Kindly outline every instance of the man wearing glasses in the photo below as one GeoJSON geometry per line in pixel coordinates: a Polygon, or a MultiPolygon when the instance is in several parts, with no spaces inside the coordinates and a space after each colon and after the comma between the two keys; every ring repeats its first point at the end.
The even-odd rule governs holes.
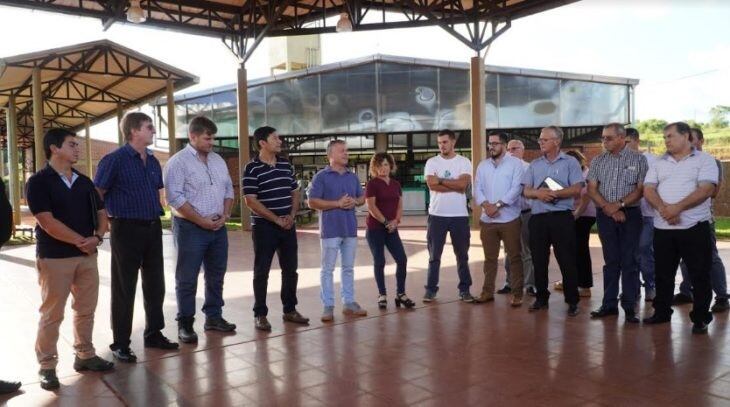
{"type": "MultiPolygon", "coordinates": [[[[531,209],[530,200],[526,199],[520,195],[521,221],[521,255],[523,267],[524,284],[527,295],[536,296],[533,262],[529,246],[529,220],[531,216],[531,209]]],[[[523,172],[526,171],[530,164],[523,159],[525,150],[524,144],[520,140],[515,139],[508,141],[507,148],[508,154],[520,160],[523,168],[523,172]]],[[[496,292],[500,294],[508,294],[512,291],[510,284],[511,278],[510,263],[508,258],[504,262],[506,274],[505,286],[496,292]]]]}
{"type": "Polygon", "coordinates": [[[577,270],[575,261],[576,243],[574,229],[574,218],[572,213],[575,197],[579,195],[584,183],[580,165],[576,159],[561,152],[560,147],[563,136],[562,129],[556,126],[550,126],[542,129],[538,141],[543,155],[532,162],[525,173],[522,182],[524,187],[523,196],[531,200],[532,216],[529,223],[530,245],[534,267],[537,292],[536,299],[529,309],[531,312],[549,308],[548,301],[550,294],[548,290],[548,263],[552,244],[563,278],[565,301],[568,305],[568,316],[575,316],[579,313],[577,305],[579,301],[577,282],[577,270]]]}
{"type": "Polygon", "coordinates": [[[602,246],[605,265],[603,269],[604,277],[604,295],[601,307],[591,313],[591,318],[600,318],[618,314],[619,280],[621,284],[621,305],[624,310],[626,323],[640,323],[635,310],[639,285],[639,276],[636,258],[643,221],[640,206],[644,178],[648,169],[647,160],[642,154],[626,147],[626,129],[620,123],[611,123],[603,127],[602,140],[605,151],[593,159],[587,176],[588,184],[588,194],[595,203],[597,210],[597,224],[602,246]]]}
{"type": "Polygon", "coordinates": [[[193,328],[198,277],[202,265],[204,269],[205,283],[205,299],[202,310],[206,317],[204,329],[230,333],[237,328],[222,317],[224,277],[227,269],[228,251],[228,240],[225,222],[229,218],[234,197],[232,181],[223,157],[212,151],[217,127],[209,118],[199,116],[192,119],[189,125],[189,144],[168,161],[163,175],[167,201],[173,212],[173,232],[177,249],[176,282],[178,337],[183,343],[197,343],[198,337],[193,328]]]}
{"type": "Polygon", "coordinates": [[[516,307],[523,305],[523,273],[520,243],[521,227],[521,202],[520,197],[522,190],[521,182],[524,171],[520,160],[507,154],[506,147],[508,137],[506,133],[497,131],[488,134],[488,152],[491,158],[483,160],[478,166],[475,177],[474,195],[476,202],[482,209],[480,224],[481,231],[480,235],[485,258],[484,263],[485,282],[481,293],[476,299],[477,304],[494,300],[495,283],[500,247],[500,243],[504,242],[506,256],[512,265],[510,278],[512,295],[511,306],[516,307]]]}
{"type": "Polygon", "coordinates": [[[126,144],[101,159],[94,181],[97,189],[104,200],[107,211],[111,219],[111,248],[112,254],[111,277],[111,316],[114,341],[110,347],[116,360],[127,363],[135,363],[137,359],[130,347],[135,296],[139,269],[141,271],[146,323],[144,331],[144,347],[171,350],[178,348],[178,344],[170,342],[161,332],[164,327],[163,303],[165,295],[161,218],[163,212],[160,200],[160,191],[163,187],[162,172],[159,162],[148,147],[153,144],[155,129],[150,116],[140,112],[130,112],[125,115],[120,124],[120,129],[126,140],[126,144]]]}

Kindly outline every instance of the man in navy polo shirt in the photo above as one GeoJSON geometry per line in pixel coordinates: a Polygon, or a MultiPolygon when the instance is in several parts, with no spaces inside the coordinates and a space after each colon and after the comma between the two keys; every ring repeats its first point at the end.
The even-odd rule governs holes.
{"type": "Polygon", "coordinates": [[[129,112],[123,118],[120,127],[127,143],[100,160],[94,183],[104,199],[107,211],[111,219],[111,244],[112,254],[111,277],[111,316],[114,343],[110,346],[116,359],[128,363],[136,363],[136,356],[130,348],[135,294],[139,270],[141,270],[146,322],[144,333],[144,347],[164,349],[177,349],[179,344],[170,342],[161,332],[164,327],[163,304],[165,293],[161,228],[160,217],[163,213],[160,201],[160,191],[163,187],[162,172],[159,162],[147,147],[153,143],[155,129],[150,117],[140,112],[129,112]]]}
{"type": "Polygon", "coordinates": [[[298,246],[295,223],[296,212],[299,206],[299,187],[294,175],[293,167],[288,161],[280,156],[282,142],[276,130],[271,127],[265,126],[254,130],[254,142],[259,154],[246,165],[242,184],[246,204],[252,211],[251,218],[254,253],[254,271],[253,282],[255,299],[254,310],[255,329],[270,331],[271,326],[267,319],[268,310],[266,299],[269,274],[274,253],[278,253],[279,262],[282,272],[281,298],[283,306],[283,321],[308,325],[309,319],[303,316],[296,310],[297,300],[296,294],[298,278],[298,246]]]}
{"type": "Polygon", "coordinates": [[[74,133],[64,129],[56,128],[48,131],[44,137],[44,148],[48,162],[47,166],[32,176],[27,183],[27,198],[30,209],[37,221],[36,229],[37,243],[37,268],[42,300],[36,345],[36,353],[40,368],[40,386],[47,390],[57,389],[60,385],[55,370],[58,360],[57,342],[67,299],[70,293],[73,297],[74,327],[75,370],[107,371],[113,368],[113,364],[96,356],[92,340],[94,317],[98,297],[99,279],[97,264],[97,246],[101,244],[108,225],[103,203],[90,179],[74,170],[72,166],[78,159],[80,151],[74,133]]]}
{"type": "Polygon", "coordinates": [[[355,301],[354,288],[354,266],[357,243],[357,222],[355,214],[355,206],[364,205],[365,197],[357,176],[348,169],[348,155],[346,143],[342,140],[332,140],[327,146],[327,156],[330,164],[315,175],[310,188],[308,204],[313,209],[320,211],[321,258],[321,298],[324,305],[324,309],[321,320],[325,322],[332,321],[334,317],[334,298],[333,275],[338,253],[341,255],[341,275],[343,310],[344,315],[364,316],[368,313],[355,301]]]}

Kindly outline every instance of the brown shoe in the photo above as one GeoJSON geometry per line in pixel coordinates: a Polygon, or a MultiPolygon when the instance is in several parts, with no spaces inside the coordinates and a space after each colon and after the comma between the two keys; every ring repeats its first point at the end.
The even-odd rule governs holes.
{"type": "Polygon", "coordinates": [[[523,298],[520,296],[512,296],[512,298],[510,304],[513,307],[520,307],[523,303],[523,298]]]}
{"type": "Polygon", "coordinates": [[[291,312],[283,314],[282,318],[283,318],[284,321],[298,324],[302,324],[305,325],[309,323],[309,318],[302,316],[297,310],[291,312]]]}
{"type": "Polygon", "coordinates": [[[492,301],[494,301],[494,294],[486,293],[487,292],[482,292],[479,296],[474,299],[475,304],[476,303],[484,303],[492,301]]]}
{"type": "Polygon", "coordinates": [[[579,296],[582,297],[591,297],[591,289],[589,288],[579,288],[579,296]]]}
{"type": "Polygon", "coordinates": [[[269,331],[273,330],[266,316],[256,316],[255,319],[255,328],[258,330],[265,331],[269,331]]]}
{"type": "Polygon", "coordinates": [[[559,291],[563,291],[564,288],[563,281],[556,281],[553,286],[555,290],[559,291]]]}

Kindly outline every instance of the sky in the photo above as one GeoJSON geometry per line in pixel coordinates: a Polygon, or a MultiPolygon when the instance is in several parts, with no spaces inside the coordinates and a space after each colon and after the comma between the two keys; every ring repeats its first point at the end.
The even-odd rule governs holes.
{"type": "MultiPolygon", "coordinates": [[[[641,80],[636,89],[636,119],[656,119],[709,121],[709,109],[716,105],[730,105],[730,0],[583,0],[578,2],[513,22],[511,28],[494,42],[485,58],[486,64],[635,78],[641,80]]],[[[0,6],[0,57],[9,56],[106,38],[199,76],[200,84],[181,92],[186,93],[235,82],[238,61],[219,39],[117,23],[104,33],[99,20],[4,6],[0,6]]],[[[330,63],[378,53],[423,58],[467,62],[475,53],[438,26],[422,28],[328,34],[321,37],[322,63],[330,63]]],[[[269,75],[269,40],[264,40],[247,64],[249,79],[269,75]]],[[[92,128],[92,135],[107,132],[116,137],[112,122],[92,128]]]]}

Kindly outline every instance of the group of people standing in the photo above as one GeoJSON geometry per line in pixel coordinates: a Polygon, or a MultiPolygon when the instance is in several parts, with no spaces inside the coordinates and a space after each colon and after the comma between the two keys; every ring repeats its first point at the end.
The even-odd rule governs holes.
{"type": "MultiPolygon", "coordinates": [[[[430,196],[427,236],[429,258],[424,303],[436,301],[443,248],[449,234],[457,262],[459,300],[481,304],[494,300],[500,245],[504,243],[508,283],[496,293],[511,293],[511,306],[522,306],[524,292],[536,296],[529,311],[548,309],[548,267],[551,246],[562,272],[562,288],[570,317],[578,314],[579,297],[591,295],[592,277],[588,240],[591,227],[597,222],[604,253],[604,297],[601,307],[590,314],[595,318],[618,314],[619,302],[629,323],[639,322],[636,305],[640,294],[640,270],[648,299],[653,297],[655,313],[643,322],[652,324],[670,321],[675,271],[682,260],[688,288],[680,294],[693,301],[693,333],[705,333],[712,318],[709,310],[712,287],[719,295],[713,310],[727,310],[724,269],[715,248],[709,197],[717,193],[719,168],[715,160],[701,151],[701,136],[679,121],[663,129],[667,154],[649,160],[638,151],[638,132],[613,122],[603,128],[604,151],[588,166],[580,154],[560,152],[564,132],[554,125],[542,129],[538,140],[542,155],[530,163],[523,161],[524,144],[499,131],[487,134],[488,158],[479,163],[472,183],[472,162],[455,152],[456,134],[448,129],[438,133],[439,154],[426,162],[424,173],[430,196]],[[467,199],[470,190],[480,211],[480,236],[484,253],[484,285],[478,297],[472,297],[468,253],[471,235],[467,199]]],[[[119,126],[128,143],[102,158],[93,181],[73,168],[81,152],[74,133],[64,129],[51,129],[43,137],[48,165],[28,179],[27,202],[37,221],[37,267],[42,300],[36,345],[41,388],[52,390],[60,386],[55,370],[58,360],[57,343],[67,297],[73,296],[75,370],[108,371],[115,365],[97,356],[91,340],[99,287],[97,251],[110,228],[112,355],[118,362],[135,363],[136,356],[130,347],[136,286],[141,275],[145,314],[144,347],[175,351],[180,346],[163,335],[165,282],[164,277],[160,193],[163,188],[173,216],[172,226],[176,251],[175,287],[179,341],[197,343],[195,327],[197,282],[201,267],[205,276],[204,331],[235,332],[236,326],[223,317],[223,288],[228,259],[228,239],[226,227],[236,197],[225,160],[212,150],[218,127],[208,118],[196,117],[188,125],[189,143],[162,167],[150,149],[156,131],[150,117],[140,112],[126,113],[119,126]]],[[[413,308],[416,304],[406,294],[407,257],[398,230],[403,214],[402,190],[393,176],[397,164],[389,153],[375,153],[370,163],[371,179],[363,189],[356,175],[349,170],[347,144],[333,139],[327,146],[328,165],[314,175],[308,193],[308,206],[319,212],[321,252],[320,295],[323,306],[321,321],[333,321],[336,307],[333,278],[336,261],[340,258],[342,314],[362,317],[368,313],[355,299],[354,269],[357,240],[356,207],[367,203],[366,239],[372,253],[379,309],[389,306],[384,275],[386,247],[396,262],[395,307],[413,308]]],[[[277,253],[282,275],[283,322],[308,325],[310,319],[297,312],[298,248],[295,219],[302,198],[292,164],[281,156],[282,141],[274,127],[260,127],[252,136],[258,155],[243,168],[242,196],[252,213],[254,325],[257,330],[271,331],[266,300],[273,255],[277,253]]]]}

